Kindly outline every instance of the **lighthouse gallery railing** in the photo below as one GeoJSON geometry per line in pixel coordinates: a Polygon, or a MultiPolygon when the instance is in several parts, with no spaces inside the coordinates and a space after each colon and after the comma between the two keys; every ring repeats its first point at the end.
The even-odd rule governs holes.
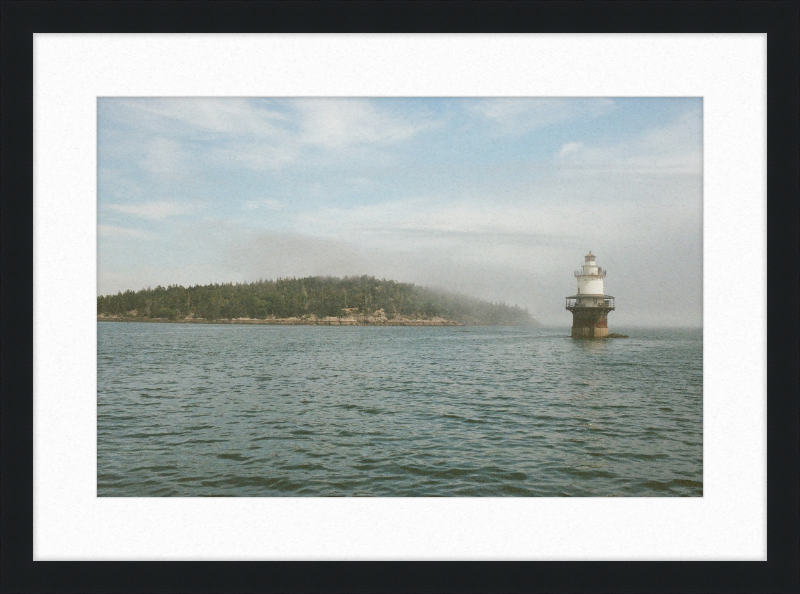
{"type": "MultiPolygon", "coordinates": [[[[608,307],[615,308],[615,297],[603,298],[602,304],[594,302],[590,304],[585,302],[579,302],[579,298],[575,297],[567,297],[566,300],[566,308],[575,307],[608,307]]],[[[586,300],[592,299],[591,297],[587,297],[586,300]]]]}

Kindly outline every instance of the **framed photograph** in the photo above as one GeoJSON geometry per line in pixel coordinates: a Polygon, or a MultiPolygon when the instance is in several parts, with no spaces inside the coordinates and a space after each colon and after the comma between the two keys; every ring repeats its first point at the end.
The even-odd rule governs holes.
{"type": "Polygon", "coordinates": [[[98,238],[97,249],[97,497],[703,497],[702,164],[702,98],[451,97],[155,98],[101,97],[97,103],[98,238]],[[568,258],[579,241],[608,251],[602,261],[591,251],[568,258]],[[608,286],[625,298],[618,312],[608,286]]]}
{"type": "Polygon", "coordinates": [[[740,3],[736,19],[718,5],[349,3],[163,4],[3,5],[3,589],[164,590],[200,591],[405,589],[587,591],[599,585],[589,572],[601,562],[602,590],[681,591],[703,582],[706,590],[791,591],[797,584],[797,457],[797,314],[768,312],[767,289],[797,302],[797,278],[780,275],[797,249],[797,141],[797,62],[797,4],[740,3]],[[31,107],[12,102],[8,88],[30,92],[31,107]],[[72,582],[61,582],[59,561],[76,568],[72,582]],[[518,561],[527,563],[442,565],[422,562],[518,561]]]}

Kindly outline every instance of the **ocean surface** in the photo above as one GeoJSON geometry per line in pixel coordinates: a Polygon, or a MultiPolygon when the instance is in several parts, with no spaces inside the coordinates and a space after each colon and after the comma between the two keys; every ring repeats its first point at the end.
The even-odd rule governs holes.
{"type": "Polygon", "coordinates": [[[569,337],[569,328],[248,326],[98,322],[97,496],[660,496],[703,496],[702,329],[611,329],[631,335],[628,339],[576,340],[569,337]]]}

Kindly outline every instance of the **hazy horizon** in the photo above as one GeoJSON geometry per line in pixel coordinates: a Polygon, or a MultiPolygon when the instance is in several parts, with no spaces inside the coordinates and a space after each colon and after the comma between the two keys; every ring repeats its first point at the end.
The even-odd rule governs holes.
{"type": "Polygon", "coordinates": [[[269,99],[99,98],[98,109],[98,295],[158,286],[240,282],[286,277],[367,275],[442,289],[527,308],[546,328],[570,325],[571,315],[564,310],[564,297],[575,293],[574,273],[590,248],[607,272],[606,293],[617,297],[617,310],[608,317],[610,327],[701,327],[702,319],[702,98],[530,99],[269,99]]]}

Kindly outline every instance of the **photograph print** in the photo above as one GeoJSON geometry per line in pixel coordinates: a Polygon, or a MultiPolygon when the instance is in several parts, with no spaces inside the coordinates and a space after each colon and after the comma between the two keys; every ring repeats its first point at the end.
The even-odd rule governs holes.
{"type": "Polygon", "coordinates": [[[333,496],[410,497],[703,497],[703,101],[697,97],[525,98],[233,98],[103,97],[97,99],[97,495],[101,497],[308,497],[333,496]]]}

